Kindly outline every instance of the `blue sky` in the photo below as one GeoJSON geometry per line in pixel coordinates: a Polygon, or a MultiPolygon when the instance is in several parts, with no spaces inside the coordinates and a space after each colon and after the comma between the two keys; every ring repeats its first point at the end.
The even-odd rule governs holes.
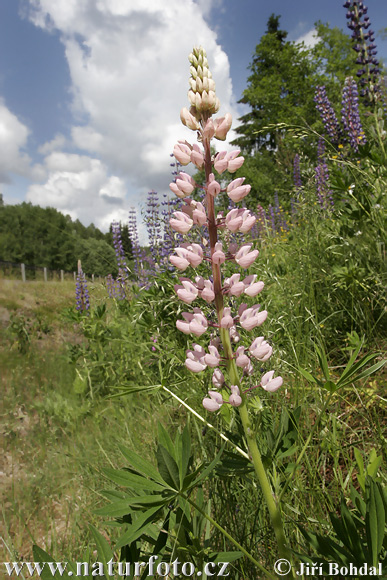
{"type": "MultiPolygon", "coordinates": [[[[105,231],[113,219],[127,220],[129,206],[141,207],[150,189],[167,194],[170,179],[169,154],[178,138],[192,140],[193,134],[180,124],[179,109],[187,104],[189,66],[187,58],[192,46],[201,44],[205,47],[222,106],[220,113],[231,112],[235,120],[243,111],[238,102],[246,85],[248,66],[271,13],[281,15],[281,27],[288,31],[289,40],[312,39],[313,24],[319,19],[347,31],[343,1],[273,0],[269,3],[262,0],[167,0],[0,0],[0,141],[2,153],[0,160],[0,185],[6,203],[13,204],[26,200],[38,205],[55,207],[86,224],[92,222],[105,231]]],[[[373,30],[377,32],[387,25],[386,0],[367,0],[373,30]]],[[[387,60],[387,42],[377,35],[378,56],[387,60]]]]}

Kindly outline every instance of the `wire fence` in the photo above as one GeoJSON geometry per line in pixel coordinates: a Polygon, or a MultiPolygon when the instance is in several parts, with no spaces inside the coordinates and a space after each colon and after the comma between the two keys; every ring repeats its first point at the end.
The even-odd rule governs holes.
{"type": "MultiPolygon", "coordinates": [[[[5,279],[18,279],[24,282],[31,281],[62,281],[76,280],[77,273],[75,271],[71,272],[60,270],[54,270],[44,267],[33,266],[22,263],[17,263],[5,261],[0,261],[0,278],[5,279]]],[[[96,276],[93,275],[86,277],[93,282],[102,280],[101,276],[96,276]]]]}

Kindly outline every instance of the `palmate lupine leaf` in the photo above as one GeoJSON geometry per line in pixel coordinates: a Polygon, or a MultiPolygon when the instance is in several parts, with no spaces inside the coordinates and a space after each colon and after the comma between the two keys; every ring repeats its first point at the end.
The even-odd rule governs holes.
{"type": "Polygon", "coordinates": [[[126,447],[119,445],[119,449],[125,458],[134,469],[140,473],[149,477],[160,484],[165,485],[164,481],[161,477],[156,467],[151,463],[133,451],[126,447]]]}
{"type": "Polygon", "coordinates": [[[144,477],[123,469],[106,468],[102,470],[105,475],[111,480],[119,485],[123,487],[129,487],[135,489],[144,489],[144,490],[161,492],[165,488],[165,484],[158,483],[144,477]]]}

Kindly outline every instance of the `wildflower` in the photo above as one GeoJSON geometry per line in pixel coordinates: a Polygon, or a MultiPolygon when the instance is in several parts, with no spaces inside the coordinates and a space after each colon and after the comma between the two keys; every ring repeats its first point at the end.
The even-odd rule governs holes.
{"type": "Polygon", "coordinates": [[[273,378],[274,372],[273,370],[264,374],[261,379],[261,383],[260,383],[263,389],[269,392],[274,392],[279,389],[282,385],[283,381],[282,377],[273,378]]]}

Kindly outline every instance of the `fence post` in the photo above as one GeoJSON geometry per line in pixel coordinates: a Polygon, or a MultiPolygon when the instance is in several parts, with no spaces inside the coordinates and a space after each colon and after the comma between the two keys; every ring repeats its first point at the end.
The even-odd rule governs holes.
{"type": "Polygon", "coordinates": [[[60,270],[61,282],[64,282],[64,270],[60,270]]]}
{"type": "Polygon", "coordinates": [[[44,281],[47,282],[47,268],[45,267],[43,268],[44,274],[44,281]]]}
{"type": "Polygon", "coordinates": [[[76,272],[73,272],[74,282],[76,282],[76,272]]]}
{"type": "Polygon", "coordinates": [[[94,284],[94,274],[92,274],[92,281],[94,284]]]}
{"type": "Polygon", "coordinates": [[[23,262],[21,265],[21,271],[22,281],[25,282],[26,282],[25,268],[25,264],[23,262]]]}

